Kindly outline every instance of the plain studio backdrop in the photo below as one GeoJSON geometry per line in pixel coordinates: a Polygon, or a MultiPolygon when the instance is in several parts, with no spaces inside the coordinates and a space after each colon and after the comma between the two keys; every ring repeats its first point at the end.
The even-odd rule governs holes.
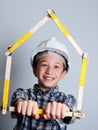
{"type": "MultiPolygon", "coordinates": [[[[85,117],[78,120],[72,125],[68,126],[68,130],[98,130],[98,122],[96,121],[98,117],[98,86],[97,82],[98,64],[97,54],[98,48],[98,1],[96,0],[39,0],[0,0],[0,107],[2,104],[2,100],[4,80],[6,61],[5,50],[10,46],[40,21],[43,17],[47,15],[47,8],[55,11],[56,15],[67,29],[83,51],[88,53],[88,63],[87,67],[85,84],[84,89],[82,109],[82,112],[85,113],[85,117]]],[[[12,93],[18,88],[29,88],[33,86],[33,84],[37,82],[32,73],[32,69],[30,65],[30,56],[32,51],[40,42],[53,36],[54,36],[59,40],[65,43],[69,51],[71,59],[71,67],[69,72],[65,78],[59,83],[60,90],[67,94],[72,93],[77,99],[79,84],[79,80],[81,64],[81,58],[63,34],[58,28],[54,22],[51,18],[47,23],[43,26],[27,40],[18,48],[12,54],[13,58],[11,72],[11,78],[9,94],[9,100],[8,105],[10,104],[12,93]]],[[[12,130],[14,126],[16,121],[15,119],[11,119],[10,113],[8,111],[6,115],[2,115],[0,110],[0,130],[12,130]]]]}

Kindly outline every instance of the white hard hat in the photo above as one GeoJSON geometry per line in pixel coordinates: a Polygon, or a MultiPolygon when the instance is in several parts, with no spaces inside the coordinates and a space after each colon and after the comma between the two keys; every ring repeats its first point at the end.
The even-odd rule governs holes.
{"type": "Polygon", "coordinates": [[[52,51],[57,53],[64,57],[67,61],[68,67],[70,66],[70,57],[67,49],[65,45],[66,44],[60,43],[62,42],[57,41],[55,37],[52,37],[51,39],[41,42],[37,47],[32,53],[31,58],[31,65],[35,64],[32,62],[34,62],[34,58],[38,53],[46,51],[52,51]]]}

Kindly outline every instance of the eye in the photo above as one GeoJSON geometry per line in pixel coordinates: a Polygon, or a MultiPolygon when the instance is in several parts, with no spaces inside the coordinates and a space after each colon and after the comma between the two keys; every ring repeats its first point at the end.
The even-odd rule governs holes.
{"type": "Polygon", "coordinates": [[[47,66],[47,64],[46,63],[42,63],[41,66],[47,66]]]}
{"type": "Polygon", "coordinates": [[[55,65],[54,69],[55,68],[57,69],[61,67],[59,65],[55,65]]]}

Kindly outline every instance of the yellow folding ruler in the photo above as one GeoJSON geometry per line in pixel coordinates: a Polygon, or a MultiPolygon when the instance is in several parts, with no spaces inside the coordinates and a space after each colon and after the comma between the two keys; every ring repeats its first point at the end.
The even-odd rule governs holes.
{"type": "Polygon", "coordinates": [[[12,52],[14,51],[25,41],[33,34],[39,29],[40,29],[41,25],[42,27],[47,21],[48,23],[49,17],[50,16],[46,16],[41,20],[39,20],[41,21],[37,23],[31,30],[27,32],[18,40],[10,47],[8,49],[5,53],[6,57],[6,70],[5,74],[4,87],[3,95],[2,108],[2,114],[6,114],[7,110],[8,98],[9,90],[10,76],[11,69],[11,65],[12,59],[11,61],[12,57],[12,52]]]}
{"type": "Polygon", "coordinates": [[[78,94],[78,98],[77,111],[81,111],[82,105],[83,93],[85,78],[87,63],[87,53],[84,53],[77,43],[73,38],[69,32],[64,26],[61,22],[56,16],[54,12],[55,11],[52,11],[49,9],[47,10],[49,15],[59,28],[69,41],[75,49],[80,56],[81,56],[82,60],[82,64],[80,78],[79,90],[78,94]]]}
{"type": "Polygon", "coordinates": [[[13,44],[6,52],[5,55],[9,55],[10,54],[14,51],[16,50],[14,49],[16,49],[25,41],[34,33],[39,29],[40,29],[41,25],[42,27],[47,21],[48,23],[49,17],[47,16],[46,15],[43,19],[30,30],[27,32],[13,44]]]}
{"type": "MultiPolygon", "coordinates": [[[[73,116],[78,118],[83,117],[84,117],[84,115],[81,111],[82,105],[83,94],[85,79],[87,63],[87,53],[83,52],[82,50],[77,43],[72,37],[69,32],[64,26],[61,22],[56,16],[54,12],[55,11],[53,11],[49,9],[47,11],[48,15],[47,15],[37,24],[29,31],[26,33],[18,40],[7,50],[5,54],[7,57],[6,70],[5,74],[4,87],[3,97],[2,106],[2,113],[5,114],[6,114],[7,110],[10,111],[15,111],[15,107],[14,106],[10,106],[9,108],[7,107],[8,99],[9,86],[10,80],[11,63],[12,59],[11,53],[14,51],[25,41],[35,32],[49,20],[50,17],[56,24],[63,33],[65,36],[69,41],[77,52],[81,57],[82,59],[82,63],[80,75],[79,87],[78,98],[77,108],[76,112],[69,112],[65,115],[68,116],[73,116]]],[[[43,112],[43,110],[42,109],[38,109],[38,114],[42,114],[43,112]]]]}
{"type": "Polygon", "coordinates": [[[6,57],[6,67],[5,74],[4,87],[3,95],[2,108],[2,114],[6,114],[8,101],[9,88],[10,80],[11,67],[12,59],[12,55],[10,55],[6,57]]]}

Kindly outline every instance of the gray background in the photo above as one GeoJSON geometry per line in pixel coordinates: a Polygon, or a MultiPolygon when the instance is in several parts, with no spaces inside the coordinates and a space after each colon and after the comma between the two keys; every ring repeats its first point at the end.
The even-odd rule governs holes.
{"type": "MultiPolygon", "coordinates": [[[[97,69],[98,63],[97,55],[98,41],[98,1],[96,0],[53,0],[25,0],[0,0],[0,105],[2,104],[2,100],[3,88],[5,69],[6,61],[6,57],[4,54],[8,47],[11,45],[41,20],[47,13],[48,8],[55,10],[57,16],[68,30],[74,39],[78,42],[79,46],[83,49],[83,51],[87,52],[89,57],[89,62],[87,67],[87,71],[85,85],[84,90],[82,110],[85,114],[85,118],[81,118],[78,122],[78,120],[74,124],[69,126],[67,130],[97,130],[98,128],[97,117],[98,119],[98,92],[97,79],[98,67],[97,69]]],[[[64,92],[73,94],[77,99],[78,91],[79,79],[80,73],[81,59],[80,57],[52,20],[50,19],[47,24],[46,24],[26,41],[13,53],[13,57],[11,75],[11,79],[9,95],[9,104],[11,99],[12,94],[16,89],[20,87],[25,88],[32,87],[33,84],[37,82],[32,73],[32,70],[30,64],[30,56],[31,52],[40,41],[44,40],[53,36],[57,37],[57,39],[65,43],[69,50],[71,58],[71,68],[67,76],[60,83],[60,90],[64,92]]],[[[2,115],[0,111],[0,130],[11,130],[15,124],[16,120],[11,119],[9,111],[6,115],[2,115]]]]}

